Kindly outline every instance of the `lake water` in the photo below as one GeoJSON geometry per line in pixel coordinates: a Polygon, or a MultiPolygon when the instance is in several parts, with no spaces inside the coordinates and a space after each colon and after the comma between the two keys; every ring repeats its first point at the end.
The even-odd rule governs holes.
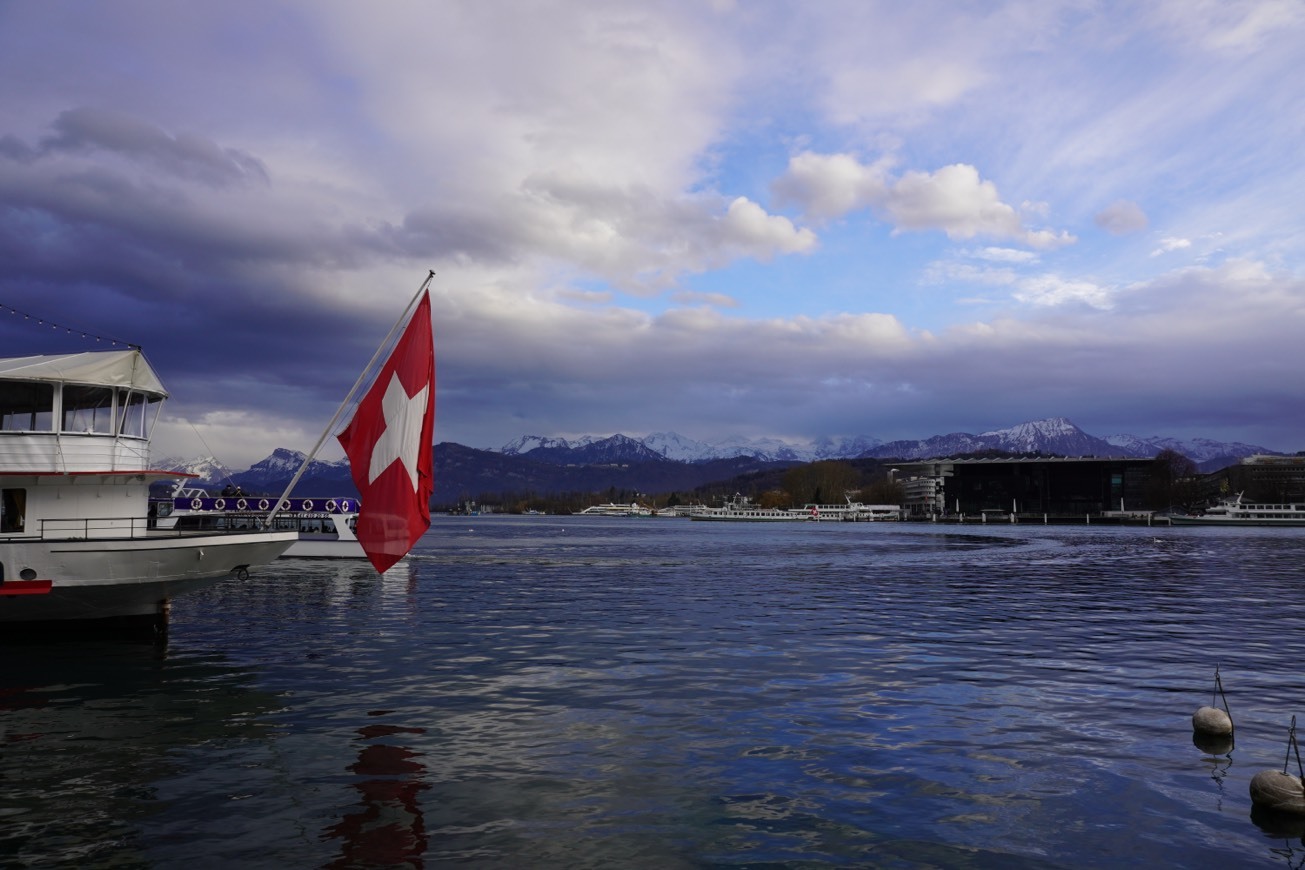
{"type": "Polygon", "coordinates": [[[1258,770],[1283,768],[1292,716],[1305,713],[1305,531],[887,524],[718,525],[668,519],[440,517],[408,560],[380,578],[363,566],[289,560],[176,602],[166,646],[105,641],[0,646],[0,866],[685,868],[706,867],[1299,867],[1305,864],[1305,822],[1253,817],[1247,784],[1258,770]],[[1217,665],[1237,727],[1236,746],[1212,754],[1193,743],[1191,713],[1212,701],[1217,665]]]}

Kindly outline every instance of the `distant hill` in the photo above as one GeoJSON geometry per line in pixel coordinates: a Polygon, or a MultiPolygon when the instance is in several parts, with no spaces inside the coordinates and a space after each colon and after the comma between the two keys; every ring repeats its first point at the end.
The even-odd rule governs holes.
{"type": "MultiPolygon", "coordinates": [[[[977,434],[959,433],[888,442],[864,436],[793,443],[775,439],[732,438],[708,444],[665,431],[639,439],[620,434],[605,437],[589,436],[572,440],[525,435],[496,450],[481,450],[446,441],[433,447],[436,504],[447,504],[497,493],[602,493],[613,491],[653,493],[688,492],[708,484],[824,459],[882,459],[915,460],[994,451],[1043,455],[1147,458],[1169,448],[1190,457],[1203,472],[1218,470],[1248,455],[1275,453],[1267,448],[1235,442],[1115,435],[1104,438],[1089,435],[1065,418],[1055,417],[977,434]]],[[[197,474],[201,483],[216,489],[233,482],[251,493],[279,495],[303,461],[304,453],[281,448],[245,471],[231,472],[210,457],[160,460],[159,466],[197,474]]],[[[313,461],[296,487],[295,494],[307,496],[356,495],[346,460],[335,462],[313,461]]]]}

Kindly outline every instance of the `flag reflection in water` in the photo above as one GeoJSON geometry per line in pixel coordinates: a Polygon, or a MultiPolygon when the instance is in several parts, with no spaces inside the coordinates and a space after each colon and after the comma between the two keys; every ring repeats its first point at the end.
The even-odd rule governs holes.
{"type": "Polygon", "coordinates": [[[427,769],[419,760],[422,754],[383,740],[397,735],[424,733],[424,729],[377,724],[358,729],[362,745],[356,762],[348,768],[361,779],[354,784],[361,797],[362,806],[325,831],[322,838],[341,840],[339,857],[325,866],[332,868],[364,866],[420,867],[428,843],[418,794],[430,786],[422,779],[427,769]]]}

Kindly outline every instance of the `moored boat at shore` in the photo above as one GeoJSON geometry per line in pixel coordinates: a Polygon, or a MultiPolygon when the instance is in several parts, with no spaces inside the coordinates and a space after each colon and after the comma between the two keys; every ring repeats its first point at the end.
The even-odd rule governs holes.
{"type": "Polygon", "coordinates": [[[296,539],[295,533],[262,530],[190,531],[158,528],[149,513],[149,484],[188,476],[183,473],[150,468],[150,433],[168,393],[140,351],[134,349],[0,359],[0,623],[9,626],[84,623],[138,623],[165,626],[170,599],[276,560],[296,539]]]}
{"type": "Polygon", "coordinates": [[[752,504],[748,497],[737,494],[719,507],[698,506],[690,511],[689,518],[695,521],[738,522],[804,522],[810,518],[796,511],[777,508],[765,508],[752,504]]]}
{"type": "Polygon", "coordinates": [[[792,509],[792,513],[797,514],[799,519],[822,522],[851,522],[896,521],[901,520],[901,507],[896,505],[868,505],[849,499],[843,504],[808,504],[799,509],[792,509]]]}
{"type": "Polygon", "coordinates": [[[626,504],[612,503],[605,503],[590,506],[580,511],[578,515],[593,516],[620,517],[650,517],[656,515],[653,510],[635,503],[626,504]]]}
{"type": "Polygon", "coordinates": [[[1265,503],[1245,502],[1241,493],[1234,498],[1224,499],[1201,514],[1193,515],[1172,514],[1168,519],[1172,525],[1298,527],[1305,526],[1305,503],[1265,503]]]}
{"type": "MultiPolygon", "coordinates": [[[[281,557],[290,558],[366,559],[366,555],[355,533],[360,501],[357,497],[288,497],[283,500],[269,527],[273,530],[294,532],[298,538],[281,557]]],[[[179,530],[239,530],[263,528],[276,502],[276,497],[225,492],[215,495],[204,489],[183,484],[177,487],[170,497],[156,502],[157,527],[179,530]]]]}

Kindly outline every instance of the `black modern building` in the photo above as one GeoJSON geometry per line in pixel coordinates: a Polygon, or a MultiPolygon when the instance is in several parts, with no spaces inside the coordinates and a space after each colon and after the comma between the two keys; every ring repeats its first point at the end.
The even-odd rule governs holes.
{"type": "Polygon", "coordinates": [[[1143,511],[1148,481],[1154,469],[1153,459],[1125,458],[1008,458],[946,459],[894,463],[894,478],[903,482],[905,491],[925,493],[918,501],[908,497],[907,509],[910,515],[975,515],[986,512],[1080,517],[1114,511],[1143,511]],[[911,479],[934,480],[934,486],[912,488],[904,484],[911,479]]]}

